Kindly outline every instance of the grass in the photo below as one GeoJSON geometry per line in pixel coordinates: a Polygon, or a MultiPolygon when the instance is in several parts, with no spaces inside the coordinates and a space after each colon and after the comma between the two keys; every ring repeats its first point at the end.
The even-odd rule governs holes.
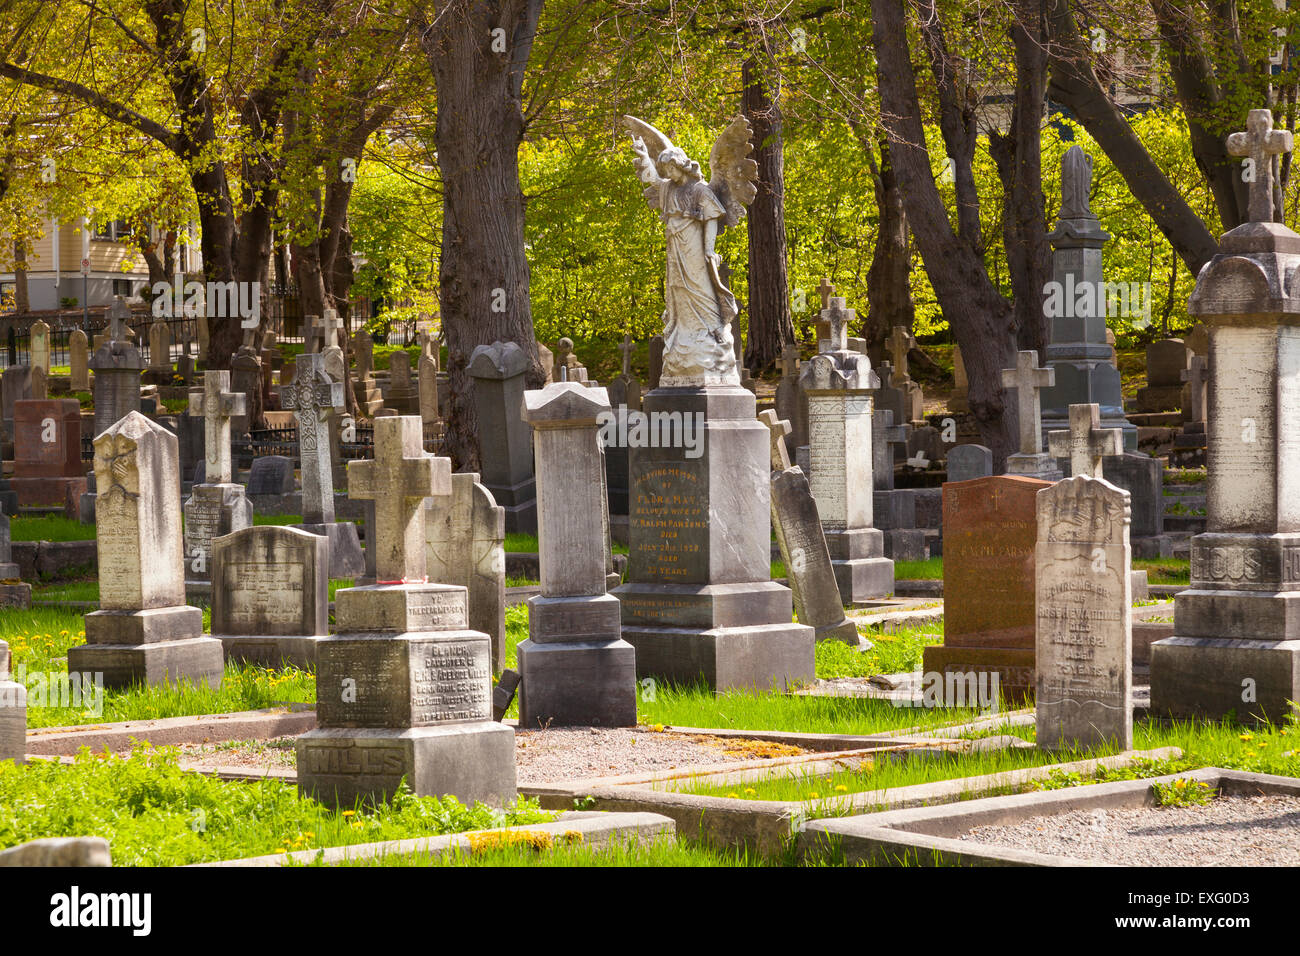
{"type": "Polygon", "coordinates": [[[85,748],[71,765],[39,760],[23,766],[0,762],[0,847],[8,847],[41,837],[100,836],[110,840],[114,866],[168,866],[465,831],[505,825],[525,825],[553,820],[556,814],[540,810],[534,801],[522,800],[503,812],[478,804],[468,809],[453,798],[416,797],[400,790],[389,803],[336,811],[298,795],[295,783],[276,780],[232,782],[180,770],[178,749],[138,746],[129,756],[93,755],[85,748]]]}
{"type": "Polygon", "coordinates": [[[339,865],[350,866],[520,867],[742,867],[767,865],[762,859],[737,850],[725,852],[669,838],[659,838],[645,845],[634,839],[589,848],[576,839],[552,841],[548,847],[544,841],[515,837],[503,846],[502,842],[481,840],[468,851],[457,850],[440,856],[425,854],[392,855],[372,860],[354,860],[339,865]]]}
{"type": "MultiPolygon", "coordinates": [[[[82,581],[64,582],[33,586],[33,600],[47,602],[88,602],[99,603],[99,584],[95,579],[82,581]]],[[[336,592],[341,588],[353,587],[354,583],[353,579],[330,579],[328,586],[328,600],[334,600],[336,592]]]]}
{"type": "Polygon", "coordinates": [[[923,647],[942,643],[942,620],[919,627],[899,629],[891,632],[883,632],[876,629],[859,627],[859,631],[873,644],[872,650],[863,652],[838,641],[820,641],[815,648],[817,677],[825,679],[848,677],[868,677],[878,674],[889,674],[913,671],[921,666],[923,647]]]}
{"type": "MultiPolygon", "coordinates": [[[[531,534],[514,532],[505,534],[504,547],[505,552],[538,553],[539,549],[538,536],[531,534]]],[[[614,554],[627,554],[630,552],[626,544],[613,543],[611,549],[614,554]]]]}
{"type": "Polygon", "coordinates": [[[1190,564],[1187,559],[1175,558],[1155,558],[1153,559],[1136,559],[1132,561],[1132,570],[1146,570],[1148,574],[1148,584],[1188,584],[1190,579],[1190,564]]]}
{"type": "Polygon", "coordinates": [[[76,541],[93,540],[97,537],[94,524],[84,524],[77,520],[58,515],[27,516],[23,516],[11,518],[11,540],[16,541],[76,541]]]}
{"type": "Polygon", "coordinates": [[[918,561],[895,561],[895,580],[934,579],[943,579],[943,557],[934,557],[918,561]]]}
{"type": "Polygon", "coordinates": [[[254,514],[252,523],[256,526],[290,526],[302,523],[302,515],[273,514],[254,514]]]}

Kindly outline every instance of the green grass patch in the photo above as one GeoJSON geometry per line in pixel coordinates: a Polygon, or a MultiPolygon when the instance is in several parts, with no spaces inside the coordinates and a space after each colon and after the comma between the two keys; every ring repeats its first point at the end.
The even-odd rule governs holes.
{"type": "MultiPolygon", "coordinates": [[[[539,549],[538,536],[531,534],[514,532],[516,533],[507,533],[504,540],[504,548],[505,552],[538,553],[539,549]]],[[[613,543],[611,547],[612,554],[629,554],[628,546],[624,544],[613,543]]]]}
{"type": "Polygon", "coordinates": [[[1190,579],[1190,562],[1186,559],[1168,557],[1170,558],[1134,559],[1131,566],[1133,570],[1146,570],[1148,574],[1148,584],[1188,584],[1190,579]]]}
{"type": "Polygon", "coordinates": [[[943,579],[943,557],[933,557],[924,560],[916,561],[895,561],[894,571],[896,580],[943,579]]]}
{"type": "MultiPolygon", "coordinates": [[[[33,586],[33,600],[48,602],[99,602],[99,584],[95,579],[86,581],[66,582],[39,585],[33,586]]],[[[354,586],[353,579],[331,579],[328,585],[328,599],[334,601],[337,590],[354,586]]]]}
{"type": "Polygon", "coordinates": [[[634,839],[593,847],[585,846],[580,840],[562,835],[549,841],[529,837],[524,830],[522,836],[503,838],[492,835],[474,840],[475,847],[469,851],[457,850],[444,855],[416,854],[391,855],[371,860],[349,860],[341,866],[523,867],[746,867],[767,865],[762,859],[737,850],[725,852],[671,838],[662,838],[645,845],[634,839]]]}
{"type": "Polygon", "coordinates": [[[253,523],[256,526],[288,526],[301,524],[303,520],[301,515],[271,514],[254,514],[253,523]]]}
{"type": "Polygon", "coordinates": [[[838,641],[821,641],[816,644],[816,676],[825,679],[848,677],[868,677],[878,674],[889,674],[913,671],[921,667],[923,647],[942,643],[943,626],[940,620],[930,624],[886,632],[859,625],[859,632],[873,643],[871,650],[861,651],[838,641]]]}
{"type": "Polygon", "coordinates": [[[84,524],[77,520],[58,515],[42,515],[40,516],[20,516],[11,518],[11,540],[16,541],[74,541],[93,540],[97,537],[94,524],[84,524]]]}
{"type": "Polygon", "coordinates": [[[71,766],[42,760],[22,766],[0,762],[0,848],[47,837],[98,836],[108,839],[117,866],[171,866],[505,826],[534,824],[554,819],[555,813],[540,810],[534,801],[522,800],[503,812],[478,804],[468,809],[453,798],[416,797],[402,789],[391,801],[369,808],[362,806],[339,812],[299,796],[294,783],[275,780],[232,782],[180,770],[177,748],[151,748],[143,744],[126,757],[94,755],[83,749],[71,766]]]}

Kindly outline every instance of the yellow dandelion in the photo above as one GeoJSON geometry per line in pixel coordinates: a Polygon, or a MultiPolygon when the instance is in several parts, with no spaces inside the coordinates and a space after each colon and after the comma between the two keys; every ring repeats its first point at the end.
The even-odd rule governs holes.
{"type": "Polygon", "coordinates": [[[726,796],[733,799],[738,798],[738,794],[734,792],[729,792],[726,796]]]}
{"type": "Polygon", "coordinates": [[[820,795],[817,791],[811,791],[808,795],[808,799],[818,799],[820,795]]]}
{"type": "Polygon", "coordinates": [[[837,785],[834,789],[838,792],[847,792],[847,786],[843,785],[837,785]]]}

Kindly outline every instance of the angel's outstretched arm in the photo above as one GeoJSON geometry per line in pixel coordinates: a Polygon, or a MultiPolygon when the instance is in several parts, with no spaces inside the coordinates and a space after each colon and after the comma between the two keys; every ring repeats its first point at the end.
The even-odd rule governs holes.
{"type": "Polygon", "coordinates": [[[643,139],[633,135],[632,140],[634,152],[634,164],[639,180],[649,186],[658,186],[663,180],[658,174],[655,164],[649,154],[643,139]]]}

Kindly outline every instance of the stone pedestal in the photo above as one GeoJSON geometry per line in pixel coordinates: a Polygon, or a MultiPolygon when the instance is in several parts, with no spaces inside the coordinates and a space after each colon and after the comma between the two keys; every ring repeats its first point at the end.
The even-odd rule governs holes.
{"type": "Polygon", "coordinates": [[[1286,279],[1300,264],[1300,236],[1278,223],[1251,221],[1221,236],[1220,251],[1201,272],[1188,309],[1209,328],[1207,532],[1192,538],[1190,588],[1176,595],[1174,636],[1151,645],[1151,714],[1218,719],[1230,713],[1243,720],[1261,717],[1279,723],[1300,698],[1300,464],[1293,438],[1300,411],[1294,371],[1300,364],[1300,307],[1286,279]]]}
{"type": "Polygon", "coordinates": [[[497,504],[505,508],[507,532],[537,533],[536,492],[531,432],[520,413],[525,385],[524,378],[529,366],[526,355],[516,344],[496,342],[491,346],[480,346],[473,351],[467,372],[474,380],[474,399],[479,422],[480,480],[488,488],[497,504]]]}
{"type": "Polygon", "coordinates": [[[374,802],[391,798],[403,776],[415,794],[425,796],[453,795],[464,804],[480,801],[499,806],[516,798],[513,728],[491,720],[491,642],[486,634],[466,629],[465,588],[438,585],[402,584],[345,589],[336,593],[337,634],[320,640],[317,652],[318,728],[301,735],[296,742],[299,791],[333,807],[350,807],[357,801],[374,802]]]}
{"type": "Polygon", "coordinates": [[[661,388],[648,393],[642,407],[648,414],[678,415],[676,421],[691,424],[690,443],[681,442],[675,447],[634,447],[631,451],[630,548],[628,582],[614,591],[622,603],[623,639],[636,648],[637,675],[686,685],[700,681],[719,691],[735,688],[772,690],[814,679],[814,629],[792,622],[792,592],[770,580],[770,441],[767,428],[755,418],[755,395],[737,385],[700,388],[661,388]]]}
{"type": "Polygon", "coordinates": [[[220,642],[203,636],[201,610],[185,605],[182,534],[177,522],[180,514],[177,437],[137,412],[132,412],[95,438],[96,524],[101,610],[85,615],[86,644],[68,649],[69,672],[103,672],[105,687],[118,688],[138,683],[157,684],[188,680],[219,687],[224,669],[220,642]]]}

